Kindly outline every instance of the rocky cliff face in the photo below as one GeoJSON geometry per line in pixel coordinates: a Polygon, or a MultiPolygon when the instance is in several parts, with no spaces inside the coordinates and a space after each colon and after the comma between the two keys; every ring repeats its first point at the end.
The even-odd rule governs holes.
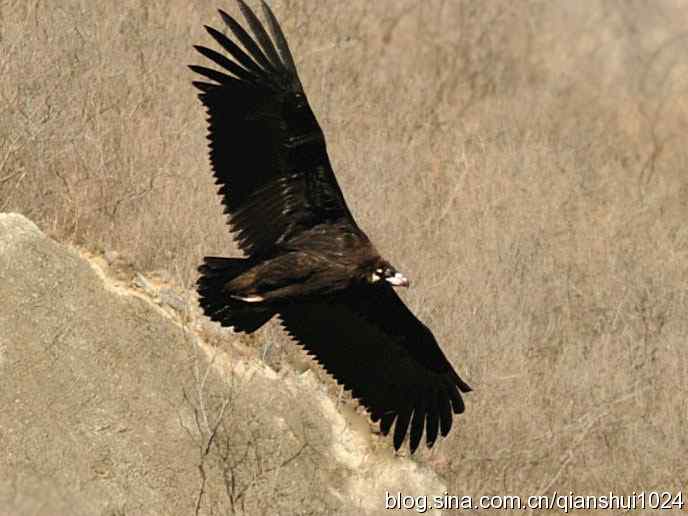
{"type": "Polygon", "coordinates": [[[0,417],[0,514],[24,515],[163,514],[336,514],[384,513],[385,491],[415,495],[444,493],[445,487],[431,470],[408,459],[394,456],[370,431],[364,418],[347,406],[337,407],[311,372],[300,374],[288,369],[276,373],[261,362],[235,350],[233,333],[221,329],[220,345],[212,346],[203,337],[193,310],[173,309],[147,289],[138,289],[109,275],[106,263],[49,239],[30,221],[17,214],[0,214],[0,417]]]}

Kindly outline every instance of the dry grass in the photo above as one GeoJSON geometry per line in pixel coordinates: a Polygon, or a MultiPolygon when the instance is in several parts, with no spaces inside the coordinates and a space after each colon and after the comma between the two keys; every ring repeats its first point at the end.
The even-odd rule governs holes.
{"type": "MultiPolygon", "coordinates": [[[[688,360],[685,349],[688,338],[688,151],[684,143],[688,122],[688,4],[677,0],[572,2],[494,1],[303,2],[273,1],[294,50],[310,100],[327,134],[331,156],[351,208],[383,252],[415,282],[405,299],[432,327],[462,374],[476,388],[456,432],[434,452],[421,454],[449,479],[450,492],[471,494],[634,491],[686,486],[688,360]]],[[[200,255],[231,251],[206,159],[204,118],[183,65],[197,60],[189,45],[208,40],[200,26],[216,20],[211,2],[155,1],[91,2],[72,0],[48,7],[36,1],[0,0],[0,107],[0,211],[20,211],[58,238],[124,252],[143,270],[166,268],[190,286],[200,255]]],[[[273,327],[263,334],[280,342],[273,327]]]]}

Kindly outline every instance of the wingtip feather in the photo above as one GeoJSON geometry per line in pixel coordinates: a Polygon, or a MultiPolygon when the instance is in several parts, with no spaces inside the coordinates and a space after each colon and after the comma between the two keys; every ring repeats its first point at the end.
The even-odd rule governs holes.
{"type": "Polygon", "coordinates": [[[286,38],[276,17],[267,3],[263,0],[261,0],[261,6],[264,14],[268,22],[268,26],[272,35],[272,37],[276,44],[283,63],[291,73],[298,84],[301,87],[294,59],[287,42],[286,38]]]}
{"type": "Polygon", "coordinates": [[[438,404],[440,419],[440,432],[442,437],[446,437],[449,433],[451,429],[453,419],[452,412],[449,399],[446,393],[438,393],[438,404]]]}
{"type": "Polygon", "coordinates": [[[410,425],[409,447],[412,455],[414,453],[420,444],[424,427],[425,413],[424,407],[421,401],[414,410],[410,425]]]}
{"type": "Polygon", "coordinates": [[[393,438],[393,442],[395,450],[399,450],[403,443],[405,439],[408,432],[408,428],[411,420],[411,413],[412,411],[410,407],[406,407],[403,411],[400,412],[397,418],[395,425],[395,429],[393,438]]]}
{"type": "Polygon", "coordinates": [[[275,69],[283,65],[281,58],[275,48],[272,40],[267,33],[263,25],[252,9],[242,0],[236,0],[243,15],[267,59],[267,65],[275,69]]]}

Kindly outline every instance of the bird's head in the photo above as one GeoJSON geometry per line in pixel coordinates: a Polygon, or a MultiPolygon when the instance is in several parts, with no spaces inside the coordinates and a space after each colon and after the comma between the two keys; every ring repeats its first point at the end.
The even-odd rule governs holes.
{"type": "Polygon", "coordinates": [[[371,283],[375,283],[381,280],[385,280],[393,286],[397,287],[398,286],[409,287],[410,283],[408,279],[403,274],[399,272],[388,262],[384,260],[381,260],[375,264],[368,276],[368,281],[371,283]]]}

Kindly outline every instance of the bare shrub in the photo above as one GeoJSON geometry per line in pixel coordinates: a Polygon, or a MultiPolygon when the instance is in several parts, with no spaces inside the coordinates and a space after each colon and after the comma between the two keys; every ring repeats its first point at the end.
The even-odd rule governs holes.
{"type": "Polygon", "coordinates": [[[183,392],[184,404],[193,415],[192,421],[179,421],[198,450],[198,485],[195,503],[195,514],[265,514],[284,513],[317,514],[332,511],[334,507],[332,496],[317,489],[322,483],[320,476],[326,475],[327,464],[323,464],[323,442],[322,429],[314,427],[309,409],[304,410],[305,402],[296,399],[286,400],[284,394],[277,396],[270,392],[275,380],[265,381],[258,369],[251,374],[239,375],[216,367],[217,353],[209,358],[200,349],[196,337],[189,338],[196,351],[196,359],[193,365],[195,382],[192,390],[183,392]],[[288,409],[284,406],[285,400],[290,402],[288,409]],[[288,410],[291,414],[282,416],[288,410]]]}

